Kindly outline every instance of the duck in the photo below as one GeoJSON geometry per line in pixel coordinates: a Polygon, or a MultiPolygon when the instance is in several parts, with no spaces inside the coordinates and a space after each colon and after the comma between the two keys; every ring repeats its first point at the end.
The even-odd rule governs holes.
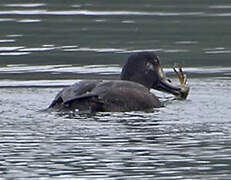
{"type": "Polygon", "coordinates": [[[172,94],[176,97],[183,99],[187,98],[189,91],[189,86],[185,83],[187,82],[186,77],[181,68],[179,68],[179,73],[174,67],[174,70],[177,74],[180,80],[181,84],[180,86],[173,85],[166,76],[161,66],[159,57],[154,52],[144,52],[146,51],[132,54],[128,57],[127,61],[123,67],[120,76],[120,80],[101,80],[97,79],[81,80],[69,86],[62,89],[55,97],[47,109],[62,111],[65,110],[77,111],[100,112],[117,112],[140,111],[144,111],[162,107],[162,103],[154,93],[149,90],[153,89],[172,94]]]}

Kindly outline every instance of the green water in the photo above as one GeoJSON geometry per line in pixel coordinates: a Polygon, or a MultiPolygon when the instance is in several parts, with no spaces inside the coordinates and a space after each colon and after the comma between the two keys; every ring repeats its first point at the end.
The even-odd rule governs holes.
{"type": "Polygon", "coordinates": [[[108,180],[135,179],[157,179],[197,179],[230,179],[230,153],[231,127],[230,114],[231,66],[230,62],[231,52],[231,26],[230,19],[231,1],[225,0],[114,0],[98,0],[94,1],[86,0],[33,0],[29,1],[15,0],[0,0],[0,180],[19,179],[34,179],[38,180],[67,179],[93,180],[98,179],[108,180]],[[174,63],[182,65],[188,76],[188,81],[191,88],[188,99],[184,101],[173,100],[171,95],[155,92],[166,105],[152,112],[98,113],[93,116],[85,115],[50,113],[41,111],[49,105],[52,100],[62,87],[73,83],[78,79],[118,79],[121,68],[129,55],[143,50],[156,52],[159,56],[167,74],[174,82],[178,83],[171,68],[174,63]]]}
{"type": "Polygon", "coordinates": [[[226,1],[198,1],[192,0],[184,1],[180,0],[176,1],[168,1],[164,0],[158,1],[89,1],[25,1],[6,1],[2,0],[0,8],[0,40],[15,40],[12,42],[1,42],[0,47],[18,47],[20,48],[9,52],[21,52],[21,55],[7,55],[6,51],[1,50],[1,64],[26,64],[30,65],[39,64],[123,64],[128,55],[131,51],[142,50],[154,50],[161,58],[164,64],[182,63],[185,66],[230,66],[230,50],[231,33],[230,12],[230,2],[226,1]],[[29,5],[34,2],[34,6],[29,5]],[[29,49],[36,48],[37,50],[29,49]]]}

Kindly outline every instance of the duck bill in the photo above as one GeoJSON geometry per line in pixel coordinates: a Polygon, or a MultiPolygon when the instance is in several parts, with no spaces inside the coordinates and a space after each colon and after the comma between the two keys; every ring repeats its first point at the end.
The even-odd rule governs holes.
{"type": "Polygon", "coordinates": [[[154,89],[168,93],[172,94],[176,96],[180,96],[181,94],[181,88],[174,86],[169,83],[165,80],[161,79],[159,83],[154,87],[152,88],[154,89]]]}

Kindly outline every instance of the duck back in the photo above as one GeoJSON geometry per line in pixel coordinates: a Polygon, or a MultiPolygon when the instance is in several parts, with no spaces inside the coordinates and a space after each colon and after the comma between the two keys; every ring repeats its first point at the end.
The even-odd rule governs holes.
{"type": "Polygon", "coordinates": [[[160,107],[161,104],[157,97],[149,91],[149,89],[138,83],[129,81],[119,80],[82,80],[70,86],[65,88],[60,92],[57,95],[52,103],[51,102],[50,108],[53,108],[61,110],[70,109],[72,110],[77,109],[81,111],[89,111],[93,112],[98,111],[110,111],[114,112],[129,111],[133,111],[146,110],[160,107]]]}

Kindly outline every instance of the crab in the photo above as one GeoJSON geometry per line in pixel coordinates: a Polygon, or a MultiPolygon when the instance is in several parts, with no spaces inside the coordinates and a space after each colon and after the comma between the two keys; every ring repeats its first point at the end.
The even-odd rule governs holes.
{"type": "Polygon", "coordinates": [[[179,96],[177,96],[177,99],[186,99],[189,93],[190,88],[187,84],[187,76],[183,71],[182,67],[176,67],[176,65],[174,65],[173,69],[177,76],[180,83],[181,92],[179,96]]]}

